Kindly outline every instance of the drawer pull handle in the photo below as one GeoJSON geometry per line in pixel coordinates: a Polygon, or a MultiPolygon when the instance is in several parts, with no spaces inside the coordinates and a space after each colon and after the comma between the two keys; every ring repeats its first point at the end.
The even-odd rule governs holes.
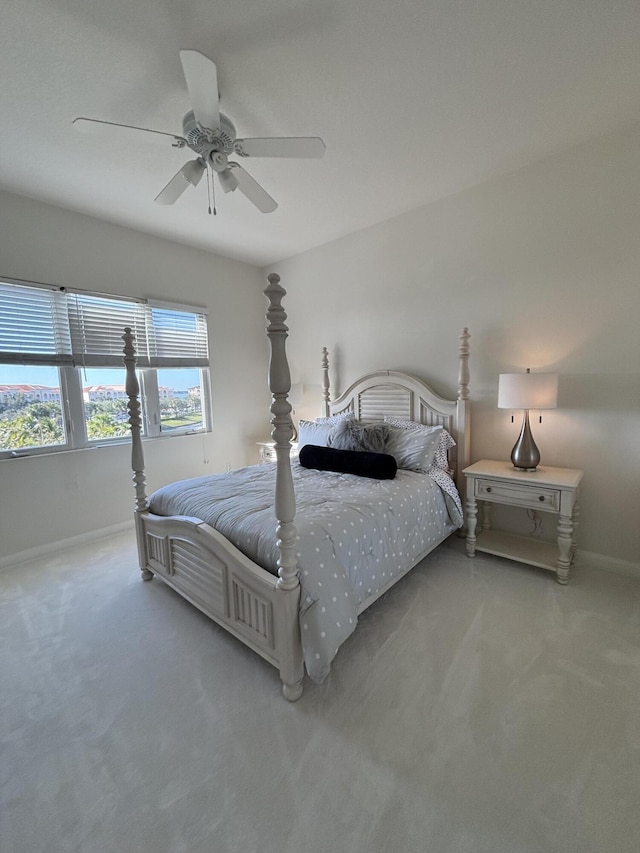
{"type": "Polygon", "coordinates": [[[489,493],[493,490],[492,489],[491,487],[487,487],[486,490],[487,493],[489,493]]]}
{"type": "Polygon", "coordinates": [[[545,498],[546,497],[542,495],[540,496],[539,497],[539,501],[544,502],[545,498]]]}

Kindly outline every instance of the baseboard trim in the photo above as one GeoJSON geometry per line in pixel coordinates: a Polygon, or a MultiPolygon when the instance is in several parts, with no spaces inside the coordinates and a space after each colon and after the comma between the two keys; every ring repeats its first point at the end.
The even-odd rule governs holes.
{"type": "MultiPolygon", "coordinates": [[[[117,534],[134,528],[133,521],[127,521],[108,527],[86,532],[79,535],[40,546],[0,558],[0,570],[19,564],[38,559],[43,556],[59,552],[71,547],[117,534]]],[[[635,563],[608,556],[603,554],[578,549],[576,556],[576,562],[589,567],[631,575],[640,576],[640,563],[635,563]]]]}
{"type": "Polygon", "coordinates": [[[86,532],[79,535],[33,548],[0,558],[0,570],[19,564],[35,560],[64,550],[71,547],[114,535],[133,528],[133,521],[127,521],[108,527],[86,532]]]}
{"type": "Polygon", "coordinates": [[[640,576],[640,563],[635,563],[594,552],[586,551],[578,549],[576,556],[576,563],[606,571],[612,571],[629,575],[640,576]]]}

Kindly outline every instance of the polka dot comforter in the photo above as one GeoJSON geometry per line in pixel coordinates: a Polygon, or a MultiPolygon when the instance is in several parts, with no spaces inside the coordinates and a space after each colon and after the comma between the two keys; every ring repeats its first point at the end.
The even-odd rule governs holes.
{"type": "MultiPolygon", "coordinates": [[[[294,459],[291,464],[296,496],[297,559],[301,584],[300,625],[306,670],[316,683],[325,679],[340,646],[355,629],[359,604],[409,568],[462,524],[460,501],[452,480],[440,470],[425,474],[399,470],[394,480],[374,480],[351,475],[305,469],[294,459]]],[[[199,518],[214,527],[256,563],[275,575],[277,558],[274,509],[275,465],[264,464],[240,469],[232,472],[177,482],[159,489],[150,497],[150,511],[161,516],[185,515],[199,518]]]]}

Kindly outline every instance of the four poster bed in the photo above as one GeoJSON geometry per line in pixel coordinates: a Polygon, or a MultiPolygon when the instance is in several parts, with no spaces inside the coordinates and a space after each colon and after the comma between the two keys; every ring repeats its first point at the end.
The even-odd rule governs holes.
{"type": "Polygon", "coordinates": [[[462,524],[461,504],[452,481],[463,491],[462,469],[469,463],[468,371],[469,335],[465,328],[460,338],[458,395],[454,401],[441,398],[417,378],[395,371],[382,371],[359,378],[338,399],[330,400],[328,353],[323,349],[322,369],[323,423],[300,424],[300,445],[306,428],[312,438],[324,430],[334,436],[338,429],[362,436],[370,429],[396,443],[397,453],[356,453],[319,446],[328,442],[313,441],[300,450],[300,459],[291,459],[292,420],[289,401],[290,375],[284,346],[288,331],[278,275],[271,274],[265,294],[269,301],[267,333],[271,347],[269,379],[276,463],[252,466],[224,474],[196,478],[167,486],[146,498],[134,340],[130,330],[124,330],[126,379],[132,441],[132,464],[136,495],[135,520],[140,566],[144,581],[157,576],[280,671],[285,699],[295,701],[301,694],[305,669],[315,682],[324,678],[340,645],[355,630],[357,616],[462,524]],[[429,442],[429,467],[401,468],[395,461],[416,438],[429,442]],[[365,477],[343,472],[344,459],[368,464],[369,456],[374,467],[381,461],[394,468],[389,476],[365,471],[365,477]],[[315,457],[338,457],[339,469],[322,470],[315,457]],[[443,470],[449,465],[452,478],[443,470]]]}

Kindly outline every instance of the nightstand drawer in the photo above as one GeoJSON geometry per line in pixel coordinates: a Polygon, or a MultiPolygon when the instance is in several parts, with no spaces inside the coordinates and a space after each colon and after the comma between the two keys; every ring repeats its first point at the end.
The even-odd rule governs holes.
{"type": "Polygon", "coordinates": [[[266,444],[261,445],[259,449],[261,462],[275,462],[277,458],[276,450],[274,445],[270,445],[266,444]]]}
{"type": "MultiPolygon", "coordinates": [[[[273,463],[277,462],[277,455],[275,447],[275,442],[271,441],[272,442],[259,442],[257,443],[259,450],[259,458],[261,463],[273,463]]],[[[290,459],[296,459],[298,451],[298,446],[297,442],[291,442],[291,448],[290,459]]]]}
{"type": "Polygon", "coordinates": [[[529,485],[513,482],[503,482],[490,479],[475,478],[474,496],[481,500],[491,501],[534,509],[558,512],[560,508],[560,490],[537,486],[533,484],[529,485]]]}

